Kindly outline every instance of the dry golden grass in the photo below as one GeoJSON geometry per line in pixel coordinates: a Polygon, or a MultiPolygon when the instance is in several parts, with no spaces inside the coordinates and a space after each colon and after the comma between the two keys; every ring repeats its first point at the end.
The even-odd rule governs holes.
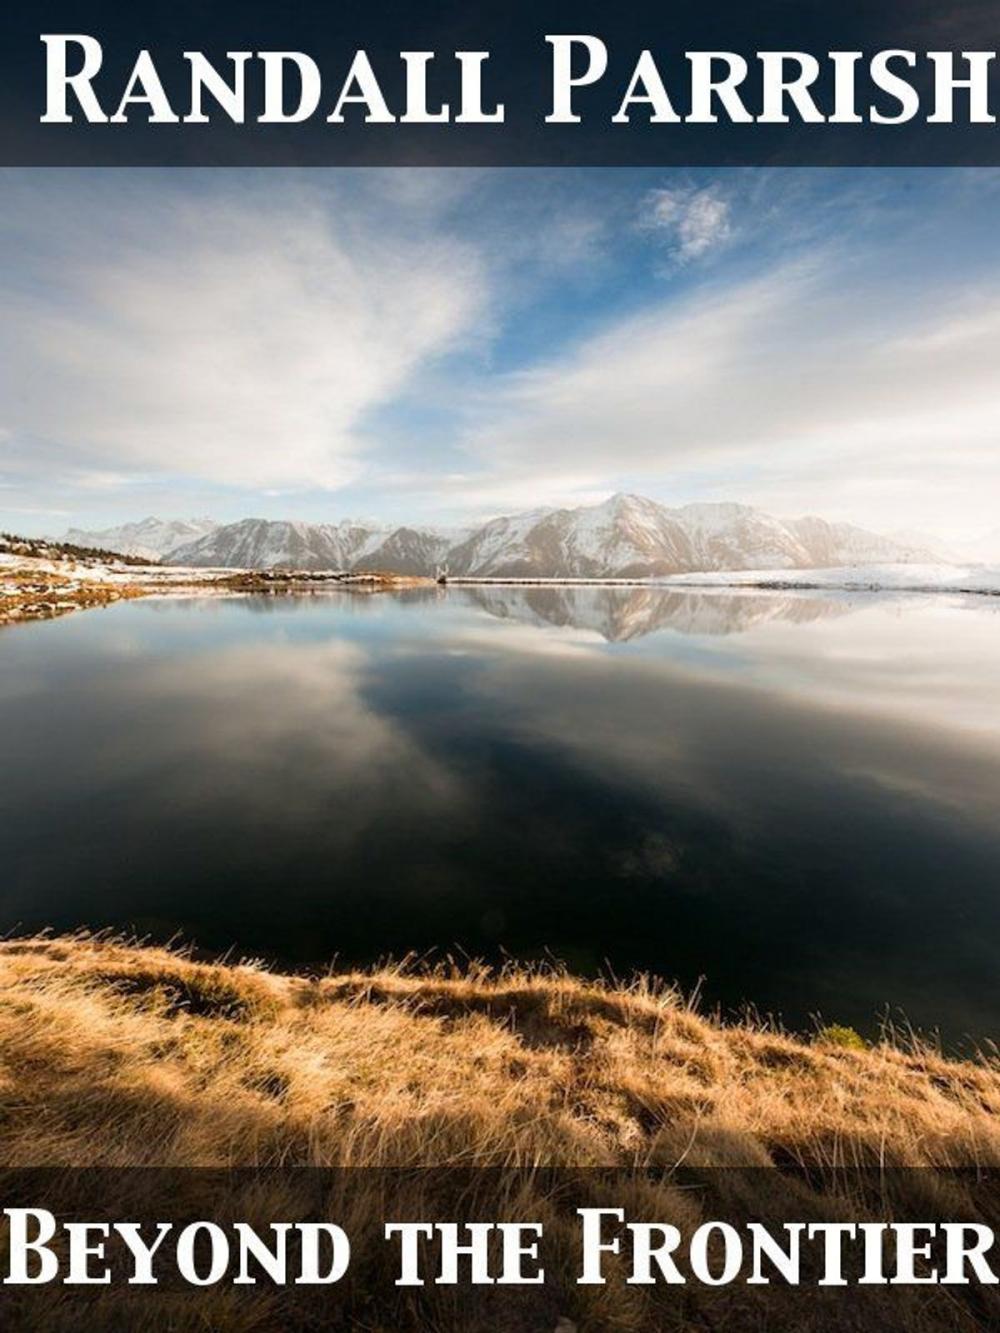
{"type": "Polygon", "coordinates": [[[882,1044],[863,1051],[746,1026],[725,1026],[697,1014],[669,989],[642,981],[616,990],[549,970],[409,972],[404,968],[310,978],[274,974],[254,965],[204,964],[172,952],[102,938],[12,940],[0,945],[0,1091],[9,1109],[0,1124],[0,1160],[8,1164],[307,1165],[554,1164],[576,1166],[697,1162],[703,1165],[906,1166],[1000,1165],[1000,1067],[994,1061],[952,1061],[931,1050],[882,1044]]]}
{"type": "MultiPolygon", "coordinates": [[[[0,1167],[44,1166],[657,1167],[679,1173],[608,1180],[586,1171],[585,1202],[627,1206],[631,1216],[687,1226],[743,1206],[753,1216],[787,1221],[790,1199],[799,1218],[831,1215],[823,1184],[845,1164],[936,1167],[906,1182],[907,1197],[889,1201],[889,1214],[965,1216],[972,1205],[952,1167],[1000,1165],[1000,1068],[989,1061],[952,1061],[929,1049],[884,1044],[863,1050],[705,1019],[668,988],[645,982],[614,989],[551,971],[466,969],[415,973],[402,967],[309,978],[274,974],[254,965],[203,964],[171,952],[103,938],[13,940],[0,946],[0,1167]],[[792,1190],[772,1197],[759,1181],[712,1169],[755,1166],[792,1190]]],[[[131,1311],[128,1328],[436,1330],[440,1333],[550,1333],[564,1317],[583,1333],[683,1330],[969,1330],[991,1327],[998,1309],[973,1288],[830,1291],[730,1288],[508,1288],[500,1324],[489,1292],[395,1291],[373,1249],[357,1258],[357,1277],[316,1323],[273,1293],[219,1288],[160,1305],[131,1311]]],[[[121,1291],[97,1291],[85,1322],[64,1291],[22,1308],[31,1328],[123,1327],[121,1291]]],[[[517,1216],[543,1220],[551,1242],[568,1256],[574,1244],[573,1218],[522,1172],[512,1173],[505,1205],[517,1216]]],[[[270,1186],[254,1183],[233,1206],[238,1217],[296,1217],[295,1188],[284,1174],[270,1186]]],[[[464,1215],[498,1216],[495,1183],[462,1195],[464,1215]]],[[[387,1206],[382,1197],[353,1204],[370,1215],[387,1206]]],[[[419,1185],[405,1180],[391,1197],[395,1206],[419,1185]]],[[[872,1201],[833,1214],[857,1218],[872,1201]]]]}

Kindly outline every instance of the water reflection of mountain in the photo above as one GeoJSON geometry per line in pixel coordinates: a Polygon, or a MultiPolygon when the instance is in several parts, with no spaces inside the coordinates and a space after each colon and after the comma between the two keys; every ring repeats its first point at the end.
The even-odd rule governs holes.
{"type": "Polygon", "coordinates": [[[848,615],[854,607],[847,599],[828,596],[821,597],[791,593],[786,594],[679,591],[650,587],[617,588],[583,587],[517,587],[483,586],[463,588],[463,595],[493,616],[525,623],[573,628],[596,632],[609,642],[626,642],[665,629],[692,635],[726,635],[744,632],[760,624],[776,620],[803,623],[848,615]]]}

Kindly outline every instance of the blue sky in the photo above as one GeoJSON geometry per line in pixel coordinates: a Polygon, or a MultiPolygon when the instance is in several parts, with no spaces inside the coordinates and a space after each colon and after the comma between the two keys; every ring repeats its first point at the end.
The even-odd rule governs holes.
{"type": "Polygon", "coordinates": [[[589,503],[624,488],[671,503],[738,499],[786,516],[812,512],[888,530],[913,527],[960,539],[996,527],[1000,479],[1000,172],[940,170],[402,170],[12,171],[3,173],[0,227],[0,525],[21,532],[59,532],[69,525],[101,526],[154,513],[334,520],[346,516],[453,524],[537,505],[589,503]]]}

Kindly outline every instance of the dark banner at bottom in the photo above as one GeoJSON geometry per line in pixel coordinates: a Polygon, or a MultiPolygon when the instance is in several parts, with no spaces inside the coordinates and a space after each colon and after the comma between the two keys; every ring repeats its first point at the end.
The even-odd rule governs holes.
{"type": "Polygon", "coordinates": [[[2,1321],[5,1329],[348,1330],[391,1333],[588,1333],[600,1330],[902,1330],[1000,1329],[1000,1188],[993,1172],[914,1169],[702,1169],[682,1166],[666,1169],[457,1168],[385,1169],[36,1169],[3,1173],[2,1321]]]}

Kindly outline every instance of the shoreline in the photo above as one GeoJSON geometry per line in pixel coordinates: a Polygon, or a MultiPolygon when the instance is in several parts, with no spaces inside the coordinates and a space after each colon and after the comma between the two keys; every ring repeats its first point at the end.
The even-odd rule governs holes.
{"type": "Polygon", "coordinates": [[[367,593],[419,586],[435,586],[431,578],[395,575],[376,571],[355,573],[292,571],[209,569],[163,566],[89,565],[82,562],[27,560],[0,564],[0,626],[54,619],[73,611],[108,606],[123,600],[178,594],[296,594],[339,589],[367,593]]]}
{"type": "Polygon", "coordinates": [[[952,595],[1000,596],[1000,577],[984,584],[957,578],[956,582],[900,581],[868,577],[850,577],[836,569],[814,571],[800,578],[765,575],[756,571],[749,574],[742,572],[682,574],[645,578],[572,578],[469,576],[451,576],[437,581],[444,586],[468,587],[489,586],[562,587],[629,587],[683,592],[689,589],[737,592],[742,591],[784,592],[788,591],[870,593],[918,593],[952,595]],[[823,573],[834,575],[825,579],[817,577],[823,573]]]}
{"type": "Polygon", "coordinates": [[[76,610],[96,608],[138,598],[178,594],[295,595],[339,590],[369,593],[414,588],[568,588],[646,589],[650,591],[746,594],[799,592],[881,595],[887,594],[1000,597],[1000,583],[984,572],[985,583],[961,576],[954,582],[898,579],[899,566],[887,571],[888,577],[851,577],[843,570],[816,571],[799,578],[764,576],[760,571],[714,575],[676,575],[659,578],[572,578],[402,575],[379,570],[350,572],[266,569],[261,570],[150,565],[105,560],[36,558],[0,551],[0,627],[33,621],[53,619],[76,610]]]}

